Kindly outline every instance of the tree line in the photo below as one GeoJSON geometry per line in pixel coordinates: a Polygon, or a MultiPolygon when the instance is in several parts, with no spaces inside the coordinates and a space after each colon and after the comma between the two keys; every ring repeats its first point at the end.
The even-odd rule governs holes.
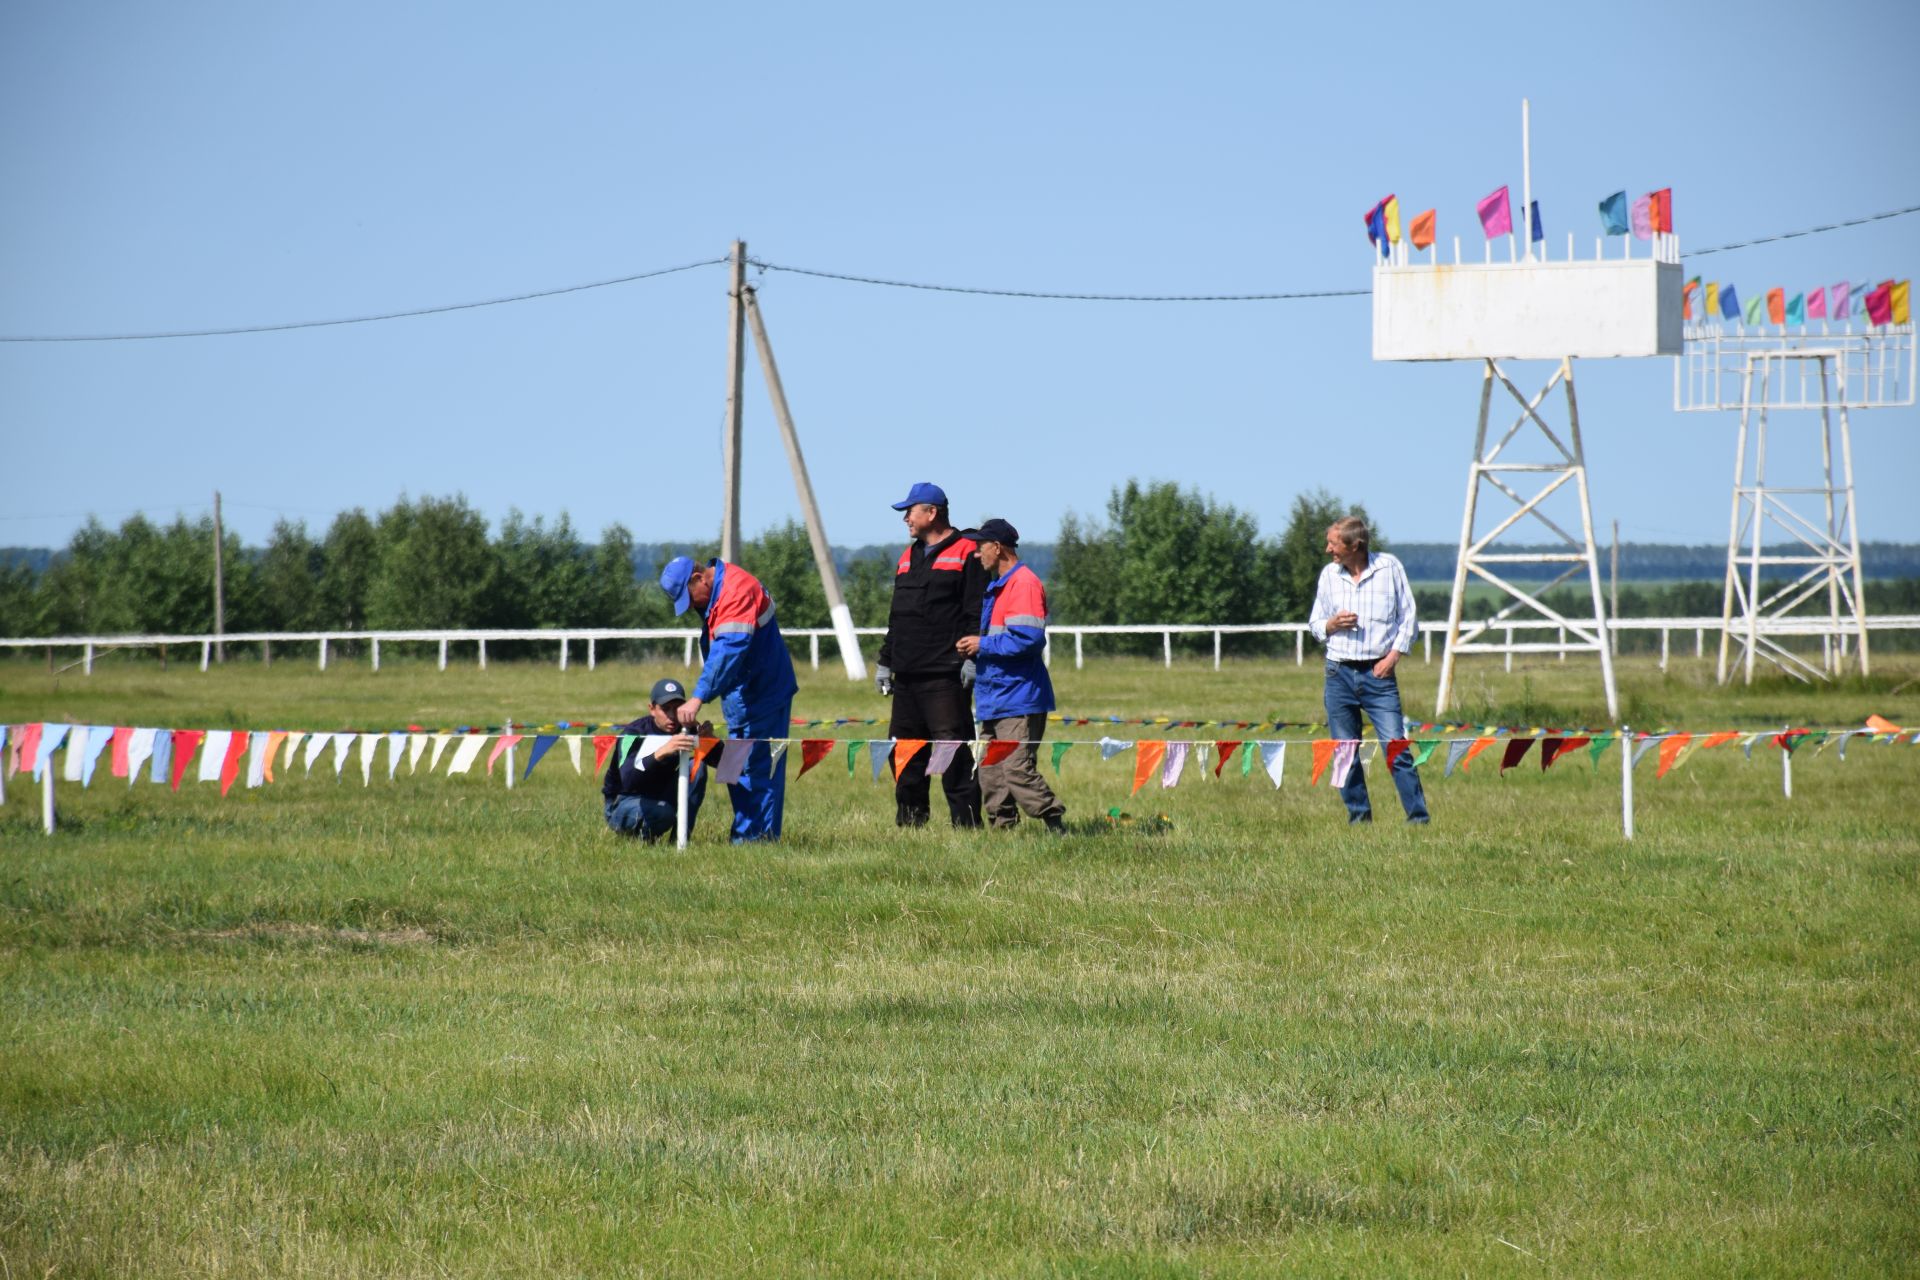
{"type": "MultiPolygon", "coordinates": [[[[223,540],[225,628],[228,632],[579,627],[644,628],[676,625],[666,601],[654,585],[660,563],[673,554],[715,555],[715,544],[636,543],[629,529],[613,523],[587,543],[564,513],[551,522],[512,510],[496,530],[462,496],[405,498],[373,516],[358,508],[339,514],[318,537],[301,521],[279,521],[264,546],[249,548],[230,532],[223,540]]],[[[1295,497],[1282,530],[1263,536],[1253,515],[1172,483],[1131,481],[1114,489],[1101,518],[1068,513],[1042,567],[1054,620],[1063,624],[1252,623],[1305,620],[1322,565],[1325,529],[1335,518],[1362,510],[1321,489],[1295,497]]],[[[208,517],[160,524],[136,515],[113,530],[92,519],[41,569],[17,561],[0,568],[0,632],[17,638],[66,634],[204,634],[213,630],[213,524],[208,517]]],[[[788,521],[747,542],[739,559],[769,587],[789,628],[830,625],[804,527],[788,521]]],[[[881,626],[887,619],[896,547],[861,548],[842,564],[842,584],[857,626],[881,626]]],[[[1718,582],[1622,588],[1621,616],[1717,616],[1721,590],[1718,582]]],[[[1912,611],[1920,582],[1868,583],[1871,609],[1912,611]]],[[[1416,592],[1423,618],[1444,618],[1448,593],[1425,588],[1416,592]]],[[[1235,651],[1260,652],[1277,642],[1248,637],[1235,651]]],[[[1493,605],[1476,598],[1467,614],[1484,618],[1493,605]]],[[[1116,640],[1102,647],[1122,651],[1135,646],[1116,640]]],[[[1375,548],[1390,546],[1376,527],[1375,548]]]]}

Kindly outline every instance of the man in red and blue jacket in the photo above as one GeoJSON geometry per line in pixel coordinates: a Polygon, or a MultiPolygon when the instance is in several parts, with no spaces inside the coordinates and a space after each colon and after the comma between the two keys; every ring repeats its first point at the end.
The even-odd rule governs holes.
{"type": "Polygon", "coordinates": [[[1037,769],[1037,747],[1055,703],[1045,659],[1047,608],[1045,588],[1037,575],[1017,558],[1018,532],[1008,521],[987,519],[973,535],[978,559],[991,579],[984,591],[980,624],[982,634],[965,636],[956,642],[956,652],[976,662],[975,705],[986,738],[1018,744],[1001,758],[994,759],[1004,748],[989,746],[988,760],[980,769],[984,814],[995,828],[1011,828],[1019,822],[1021,810],[1044,821],[1050,833],[1062,833],[1064,808],[1037,769]]]}
{"type": "Polygon", "coordinates": [[[798,688],[790,655],[776,622],[774,602],[758,580],[741,567],[715,559],[699,565],[684,555],[669,562],[661,573],[659,584],[673,602],[676,616],[694,607],[701,610],[703,668],[693,694],[677,710],[681,726],[695,726],[703,703],[720,697],[729,738],[755,739],[739,781],[728,786],[734,810],[733,843],[780,838],[786,771],[773,765],[770,741],[789,737],[792,699],[798,688]]]}

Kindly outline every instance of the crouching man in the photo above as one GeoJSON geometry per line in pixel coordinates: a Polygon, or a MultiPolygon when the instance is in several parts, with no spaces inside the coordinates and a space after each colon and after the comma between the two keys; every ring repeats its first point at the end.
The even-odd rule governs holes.
{"type": "MultiPolygon", "coordinates": [[[[603,783],[606,823],[615,833],[651,842],[675,834],[678,774],[683,754],[697,750],[697,734],[713,735],[710,723],[685,732],[676,718],[687,694],[678,680],[666,678],[654,682],[648,714],[619,729],[620,735],[640,738],[623,761],[618,749],[609,757],[603,783]]],[[[704,796],[708,770],[700,770],[691,782],[688,801],[688,829],[691,833],[704,796]]]]}

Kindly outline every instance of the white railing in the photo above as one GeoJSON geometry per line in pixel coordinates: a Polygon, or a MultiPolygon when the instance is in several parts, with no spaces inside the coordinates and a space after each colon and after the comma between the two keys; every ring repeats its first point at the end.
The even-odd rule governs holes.
{"type": "MultiPolygon", "coordinates": [[[[479,668],[486,668],[488,643],[519,641],[557,644],[559,669],[569,668],[573,644],[584,641],[588,669],[596,668],[599,641],[633,640],[681,643],[683,664],[692,667],[698,631],[678,628],[627,629],[623,628],[503,630],[469,629],[390,631],[262,632],[180,635],[68,636],[41,638],[0,638],[0,649],[46,649],[50,663],[56,650],[80,650],[79,664],[90,675],[97,655],[114,650],[198,645],[200,670],[209,670],[218,645],[260,645],[263,663],[271,663],[274,643],[317,644],[319,669],[327,669],[332,645],[345,640],[367,643],[373,670],[379,670],[383,643],[438,643],[438,669],[446,670],[450,644],[475,644],[479,668]]],[[[1051,625],[1045,659],[1051,666],[1053,645],[1068,635],[1073,639],[1075,669],[1083,667],[1085,637],[1103,635],[1160,635],[1164,664],[1172,666],[1174,636],[1210,635],[1214,670],[1221,667],[1223,636],[1248,634],[1293,635],[1295,664],[1305,663],[1310,632],[1306,623],[1193,624],[1051,625]]],[[[1657,631],[1660,635],[1660,668],[1667,669],[1674,633],[1693,632],[1695,659],[1706,656],[1706,635],[1722,630],[1719,617],[1614,619],[1607,624],[1617,646],[1619,633],[1657,631]]],[[[1503,632],[1507,646],[1515,646],[1515,632],[1554,630],[1554,639],[1520,643],[1519,651],[1556,655],[1563,662],[1569,654],[1592,650],[1579,642],[1569,644],[1566,629],[1546,621],[1515,621],[1488,629],[1503,632]]],[[[1844,633],[1835,638],[1828,618],[1772,620],[1770,635],[1784,628],[1837,645],[1844,658],[1850,638],[1844,633]]],[[[807,639],[812,667],[820,667],[821,639],[835,640],[832,628],[798,628],[784,631],[788,640],[807,639]]],[[[1869,630],[1920,631],[1920,615],[1879,615],[1866,618],[1869,630]]],[[[1423,661],[1432,661],[1434,634],[1444,637],[1445,622],[1419,624],[1423,661]]],[[[884,628],[855,628],[858,636],[882,637],[884,628]]],[[[1505,654],[1506,669],[1512,670],[1513,652],[1505,654]]]]}

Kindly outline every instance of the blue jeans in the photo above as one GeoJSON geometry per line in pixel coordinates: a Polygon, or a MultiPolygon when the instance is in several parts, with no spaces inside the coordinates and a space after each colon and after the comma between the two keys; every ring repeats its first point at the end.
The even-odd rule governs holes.
{"type": "MultiPolygon", "coordinates": [[[[1361,711],[1365,711],[1384,750],[1389,741],[1406,736],[1397,680],[1393,675],[1378,679],[1368,668],[1354,668],[1330,661],[1326,663],[1325,700],[1329,734],[1335,739],[1356,740],[1361,737],[1361,711]]],[[[1390,771],[1409,823],[1425,823],[1430,819],[1411,749],[1401,752],[1390,771]]],[[[1356,761],[1340,791],[1352,822],[1371,821],[1371,806],[1363,772],[1356,761]]]]}
{"type": "MultiPolygon", "coordinates": [[[[672,801],[662,801],[635,795],[624,795],[605,801],[605,814],[608,827],[617,834],[639,838],[651,843],[664,836],[673,836],[676,824],[676,804],[672,801]]],[[[703,769],[689,786],[688,829],[691,834],[705,792],[707,770],[703,769]]]]}

